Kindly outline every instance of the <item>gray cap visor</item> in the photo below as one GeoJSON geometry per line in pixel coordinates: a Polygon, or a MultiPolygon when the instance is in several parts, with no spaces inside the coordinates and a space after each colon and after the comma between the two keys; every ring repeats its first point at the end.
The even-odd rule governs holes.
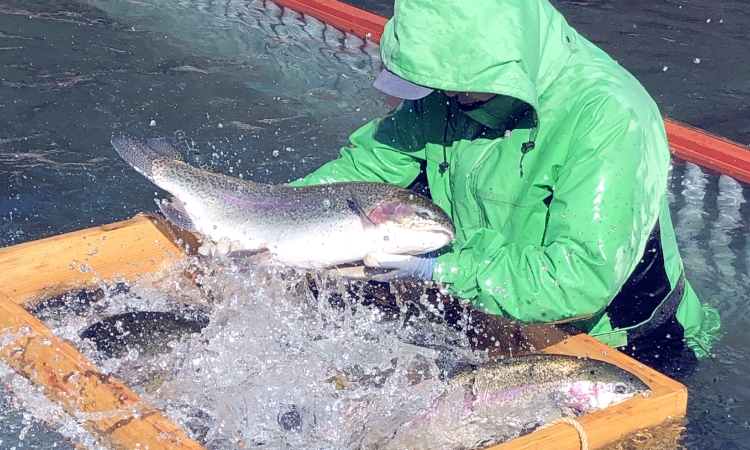
{"type": "Polygon", "coordinates": [[[417,100],[425,97],[431,93],[433,89],[418,85],[404,79],[398,76],[386,69],[383,69],[372,85],[379,90],[389,95],[403,99],[410,100],[417,100]]]}

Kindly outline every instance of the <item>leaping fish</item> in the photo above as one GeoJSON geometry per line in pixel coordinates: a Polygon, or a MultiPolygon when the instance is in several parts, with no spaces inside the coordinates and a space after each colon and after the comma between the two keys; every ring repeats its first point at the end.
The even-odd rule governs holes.
{"type": "Polygon", "coordinates": [[[269,251],[272,262],[306,268],[323,268],[362,260],[369,252],[418,255],[440,249],[454,239],[455,229],[451,220],[441,208],[426,198],[403,188],[384,183],[350,182],[300,187],[262,184],[197,168],[185,162],[176,148],[165,138],[142,140],[125,137],[115,137],[110,141],[118,154],[137,171],[173,196],[171,201],[163,201],[158,205],[168,220],[185,229],[202,234],[208,241],[217,242],[221,237],[239,242],[244,251],[269,251]]]}

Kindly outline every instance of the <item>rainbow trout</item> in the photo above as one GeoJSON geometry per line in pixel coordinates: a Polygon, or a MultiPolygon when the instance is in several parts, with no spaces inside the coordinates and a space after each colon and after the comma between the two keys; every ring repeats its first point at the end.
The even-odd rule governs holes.
{"type": "Polygon", "coordinates": [[[483,448],[517,437],[559,417],[576,417],[617,404],[639,394],[648,395],[648,386],[634,375],[614,365],[598,360],[561,355],[544,355],[540,354],[508,358],[473,367],[460,372],[448,380],[446,390],[422,414],[400,426],[392,440],[380,443],[381,448],[427,449],[483,448]]]}
{"type": "Polygon", "coordinates": [[[352,182],[302,187],[267,185],[196,168],[183,161],[178,151],[164,138],[141,140],[118,136],[111,140],[113,147],[126,162],[156,185],[173,195],[171,201],[162,200],[158,207],[170,221],[183,228],[203,235],[213,243],[225,237],[240,244],[244,252],[269,251],[273,262],[307,268],[323,268],[361,260],[370,252],[394,254],[422,254],[441,248],[453,240],[456,229],[444,211],[428,199],[403,188],[383,183],[352,182]]]}

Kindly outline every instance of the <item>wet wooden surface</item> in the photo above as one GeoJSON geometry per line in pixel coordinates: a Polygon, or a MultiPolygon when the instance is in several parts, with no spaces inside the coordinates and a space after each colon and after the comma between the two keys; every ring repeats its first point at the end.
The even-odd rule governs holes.
{"type": "Polygon", "coordinates": [[[93,363],[70,344],[52,335],[48,327],[18,304],[30,297],[53,294],[71,287],[80,287],[119,277],[127,279],[158,270],[162,263],[184,255],[167,230],[159,221],[143,216],[134,219],[10,247],[0,250],[0,333],[10,337],[10,342],[0,348],[0,358],[17,372],[44,389],[46,395],[100,437],[104,444],[117,449],[184,449],[197,450],[203,448],[121,382],[101,372],[93,363]],[[83,272],[79,268],[85,264],[90,270],[83,272]]]}
{"type": "Polygon", "coordinates": [[[164,262],[183,256],[183,251],[172,239],[167,226],[158,219],[139,214],[133,219],[43,239],[0,249],[0,292],[12,301],[18,303],[34,295],[52,296],[79,286],[93,285],[99,280],[110,280],[114,279],[133,280],[137,276],[157,271],[164,262]]]}

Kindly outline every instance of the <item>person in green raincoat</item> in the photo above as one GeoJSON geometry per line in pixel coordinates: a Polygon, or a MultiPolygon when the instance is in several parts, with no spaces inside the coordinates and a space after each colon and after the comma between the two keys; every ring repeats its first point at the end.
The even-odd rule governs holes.
{"type": "Polygon", "coordinates": [[[685,277],[669,213],[666,194],[670,154],[662,118],[652,98],[631,74],[572,28],[547,0],[473,0],[469,1],[396,0],[393,18],[387,23],[380,45],[385,68],[374,83],[379,90],[405,100],[388,115],[355,131],[340,156],[292,185],[358,181],[386,182],[405,187],[425,172],[431,196],[454,220],[457,232],[455,241],[436,255],[407,256],[369,255],[366,265],[394,269],[397,274],[433,279],[445,285],[454,296],[470,299],[478,310],[526,323],[568,322],[608,344],[634,351],[675,342],[704,357],[717,337],[720,319],[715,309],[701,303],[685,277]]]}

